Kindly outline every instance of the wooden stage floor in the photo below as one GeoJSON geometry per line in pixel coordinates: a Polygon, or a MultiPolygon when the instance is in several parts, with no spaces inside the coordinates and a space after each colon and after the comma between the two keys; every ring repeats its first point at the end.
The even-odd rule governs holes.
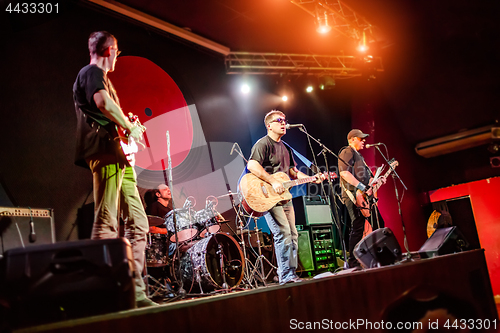
{"type": "Polygon", "coordinates": [[[241,291],[195,299],[177,301],[159,306],[132,310],[20,329],[14,332],[110,333],[197,332],[278,332],[306,329],[345,331],[382,332],[390,328],[409,327],[435,331],[436,325],[445,325],[448,318],[449,325],[465,322],[476,327],[489,325],[491,331],[498,331],[499,324],[497,309],[492,292],[483,250],[474,250],[465,252],[359,271],[349,271],[327,277],[281,286],[275,285],[252,290],[241,291]]]}

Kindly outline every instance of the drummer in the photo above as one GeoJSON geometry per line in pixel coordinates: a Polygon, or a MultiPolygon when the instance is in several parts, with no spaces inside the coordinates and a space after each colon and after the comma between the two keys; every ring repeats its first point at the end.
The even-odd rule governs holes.
{"type": "MultiPolygon", "coordinates": [[[[172,197],[171,192],[169,188],[166,184],[161,184],[155,189],[154,189],[152,194],[155,201],[148,205],[146,209],[146,212],[148,215],[161,217],[163,220],[169,212],[173,210],[172,197]]],[[[149,226],[149,233],[154,234],[168,234],[165,224],[162,224],[158,226],[149,226]]],[[[169,246],[168,255],[171,256],[176,248],[175,243],[170,243],[169,246]]]]}
{"type": "Polygon", "coordinates": [[[157,216],[164,218],[167,213],[173,210],[172,200],[172,196],[171,192],[169,188],[166,184],[160,184],[157,188],[153,190],[153,196],[156,201],[152,203],[146,208],[146,212],[148,215],[157,216]]]}

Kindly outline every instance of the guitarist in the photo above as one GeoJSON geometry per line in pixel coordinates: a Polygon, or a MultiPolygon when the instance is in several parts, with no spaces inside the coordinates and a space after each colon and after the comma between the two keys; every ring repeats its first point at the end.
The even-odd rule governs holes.
{"type": "MultiPolygon", "coordinates": [[[[276,110],[272,110],[265,116],[264,121],[267,131],[267,135],[256,142],[252,149],[250,158],[247,165],[247,169],[256,176],[261,179],[272,185],[275,192],[281,194],[285,192],[283,184],[271,175],[277,172],[284,172],[292,179],[308,178],[308,176],[297,169],[290,148],[283,143],[281,139],[286,133],[286,116],[280,111],[276,110]]],[[[291,201],[284,203],[279,203],[264,215],[267,223],[273,235],[277,261],[279,282],[281,284],[302,281],[296,274],[298,242],[298,235],[295,224],[295,218],[293,206],[291,201]]],[[[323,174],[318,174],[317,184],[326,178],[323,174]]]]}
{"type": "MultiPolygon", "coordinates": [[[[348,264],[350,268],[360,267],[360,263],[355,259],[353,251],[358,242],[363,238],[363,233],[366,219],[361,212],[361,208],[356,205],[356,194],[357,190],[371,195],[371,189],[369,185],[373,175],[359,151],[364,149],[365,140],[369,135],[364,133],[358,129],[354,129],[349,132],[347,137],[349,145],[343,148],[339,153],[339,172],[341,177],[342,199],[348,211],[351,222],[349,241],[349,253],[348,264]]],[[[375,206],[372,210],[377,210],[371,216],[377,215],[379,223],[372,224],[374,229],[378,227],[383,227],[384,223],[375,206]]],[[[381,181],[385,182],[385,178],[381,177],[381,181]]]]}
{"type": "Polygon", "coordinates": [[[137,141],[142,138],[143,127],[133,124],[128,120],[121,108],[115,91],[107,75],[115,69],[115,65],[119,52],[116,38],[107,32],[99,31],[91,34],[88,41],[90,56],[90,64],[80,70],[73,87],[73,96],[77,118],[77,147],[75,164],[91,169],[93,176],[95,215],[92,233],[92,239],[106,239],[119,237],[119,213],[124,212],[125,228],[125,235],[131,243],[135,266],[136,302],[137,307],[157,305],[146,297],[144,283],[142,278],[145,256],[146,237],[149,225],[137,188],[135,171],[120,148],[120,143],[113,137],[112,133],[116,125],[122,127],[130,137],[137,141]]]}

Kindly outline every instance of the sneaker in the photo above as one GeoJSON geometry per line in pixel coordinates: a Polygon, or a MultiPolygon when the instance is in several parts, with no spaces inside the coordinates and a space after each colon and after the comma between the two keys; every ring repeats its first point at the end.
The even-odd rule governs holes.
{"type": "Polygon", "coordinates": [[[140,300],[136,300],[136,306],[137,308],[141,308],[153,306],[159,306],[159,304],[153,301],[148,298],[144,298],[140,300]]]}

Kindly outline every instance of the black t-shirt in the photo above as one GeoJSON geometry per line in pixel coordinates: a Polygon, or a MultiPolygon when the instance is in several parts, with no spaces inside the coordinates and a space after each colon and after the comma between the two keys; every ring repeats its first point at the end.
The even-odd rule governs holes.
{"type": "MultiPolygon", "coordinates": [[[[369,183],[372,174],[370,170],[366,164],[364,159],[362,155],[357,151],[351,147],[347,145],[339,154],[339,161],[338,159],[339,172],[345,171],[349,171],[356,179],[362,183],[367,186],[369,183]],[[342,162],[345,161],[346,163],[342,162]]],[[[341,181],[345,188],[350,191],[354,193],[355,187],[347,182],[341,177],[341,181]]],[[[348,196],[344,193],[344,189],[342,187],[342,194],[344,197],[348,196]]]]}
{"type": "Polygon", "coordinates": [[[284,172],[290,177],[290,168],[296,167],[293,158],[293,156],[289,148],[282,141],[276,142],[267,135],[266,136],[258,140],[253,147],[251,152],[250,159],[255,160],[262,166],[267,173],[272,174],[279,172],[284,172]]]}
{"type": "Polygon", "coordinates": [[[100,153],[116,155],[119,143],[113,140],[113,137],[109,134],[111,128],[114,124],[102,113],[96,105],[93,97],[95,93],[101,90],[106,90],[112,99],[119,105],[119,101],[114,88],[104,71],[95,65],[90,64],[81,69],[73,85],[73,96],[77,118],[77,138],[75,164],[87,167],[85,159],[95,154],[100,153]]]}
{"type": "Polygon", "coordinates": [[[167,207],[163,206],[160,202],[156,201],[151,204],[151,205],[147,207],[146,211],[148,215],[157,216],[163,218],[164,218],[166,214],[173,210],[172,201],[169,201],[169,203],[167,207]]]}

